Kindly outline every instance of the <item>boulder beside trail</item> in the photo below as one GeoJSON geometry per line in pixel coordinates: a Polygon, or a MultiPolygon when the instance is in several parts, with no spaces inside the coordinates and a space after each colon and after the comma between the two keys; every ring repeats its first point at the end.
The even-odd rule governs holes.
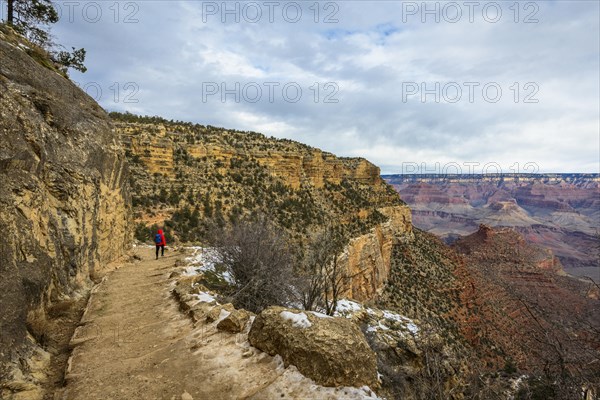
{"type": "Polygon", "coordinates": [[[263,310],[256,318],[249,333],[249,342],[255,347],[271,355],[280,355],[286,366],[292,364],[303,374],[322,386],[348,386],[361,387],[366,385],[373,388],[377,386],[377,373],[376,356],[370,348],[358,326],[345,318],[329,317],[314,313],[273,306],[263,310]]]}
{"type": "Polygon", "coordinates": [[[217,329],[232,333],[238,333],[243,331],[246,325],[250,318],[251,313],[245,310],[242,309],[238,310],[234,310],[226,317],[217,324],[217,329]]]}
{"type": "Polygon", "coordinates": [[[235,310],[234,306],[230,303],[222,305],[218,305],[214,307],[207,312],[206,317],[206,322],[211,323],[220,319],[225,313],[228,315],[235,310]]]}

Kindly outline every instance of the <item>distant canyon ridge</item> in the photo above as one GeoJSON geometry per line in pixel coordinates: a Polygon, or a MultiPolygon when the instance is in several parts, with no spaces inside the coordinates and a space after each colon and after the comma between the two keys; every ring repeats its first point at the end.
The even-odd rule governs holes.
{"type": "Polygon", "coordinates": [[[452,243],[460,236],[468,235],[478,230],[480,224],[511,227],[523,234],[528,241],[551,250],[560,260],[566,272],[579,276],[587,276],[600,281],[600,174],[574,174],[523,174],[479,175],[470,174],[456,175],[424,174],[386,175],[382,177],[399,192],[402,199],[408,203],[412,210],[414,226],[439,236],[447,242],[452,243]]]}

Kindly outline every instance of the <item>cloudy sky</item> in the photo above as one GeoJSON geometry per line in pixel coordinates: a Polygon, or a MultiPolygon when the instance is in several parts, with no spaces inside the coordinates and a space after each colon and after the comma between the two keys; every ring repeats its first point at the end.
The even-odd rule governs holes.
{"type": "Polygon", "coordinates": [[[63,19],[52,29],[59,43],[87,48],[87,74],[72,73],[72,77],[108,110],[127,111],[263,133],[270,136],[291,138],[343,156],[364,156],[381,167],[383,173],[463,171],[485,168],[489,172],[598,172],[600,168],[599,1],[412,2],[408,1],[259,1],[255,2],[169,1],[110,1],[58,3],[63,19]]]}

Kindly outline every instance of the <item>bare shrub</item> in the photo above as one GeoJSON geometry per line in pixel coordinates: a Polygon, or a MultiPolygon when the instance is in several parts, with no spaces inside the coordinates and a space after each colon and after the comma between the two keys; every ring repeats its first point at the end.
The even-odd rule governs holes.
{"type": "Polygon", "coordinates": [[[262,216],[254,219],[243,219],[232,225],[220,227],[216,223],[209,231],[208,238],[210,245],[214,247],[214,261],[228,272],[231,277],[231,284],[224,294],[236,307],[246,309],[257,313],[271,305],[288,305],[295,298],[295,291],[294,286],[296,278],[293,270],[294,258],[288,239],[283,230],[279,229],[262,216]]]}
{"type": "Polygon", "coordinates": [[[304,256],[300,273],[301,278],[300,285],[303,307],[307,310],[322,310],[329,315],[333,315],[336,310],[337,301],[349,278],[339,262],[339,257],[347,240],[336,229],[328,228],[311,236],[304,256]]]}

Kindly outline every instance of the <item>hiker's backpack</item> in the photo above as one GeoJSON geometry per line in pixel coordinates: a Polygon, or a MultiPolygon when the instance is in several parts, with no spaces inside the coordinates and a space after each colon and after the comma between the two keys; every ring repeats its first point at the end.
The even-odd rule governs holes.
{"type": "Polygon", "coordinates": [[[154,240],[157,245],[162,244],[162,239],[161,235],[157,233],[155,236],[154,240]]]}

